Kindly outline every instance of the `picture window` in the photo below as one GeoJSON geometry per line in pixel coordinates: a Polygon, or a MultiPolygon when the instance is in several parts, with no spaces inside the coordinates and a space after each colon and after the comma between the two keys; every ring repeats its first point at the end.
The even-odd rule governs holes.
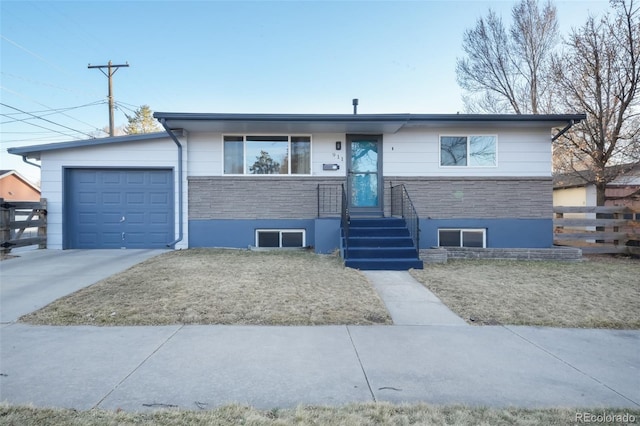
{"type": "Polygon", "coordinates": [[[225,135],[223,139],[224,161],[224,174],[245,175],[311,175],[311,136],[255,136],[251,135],[241,136],[225,135]]]}

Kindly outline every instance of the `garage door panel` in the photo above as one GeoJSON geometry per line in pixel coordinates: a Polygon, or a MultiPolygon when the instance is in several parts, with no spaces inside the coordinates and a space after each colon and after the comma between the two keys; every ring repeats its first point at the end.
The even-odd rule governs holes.
{"type": "Polygon", "coordinates": [[[89,205],[96,205],[97,203],[97,194],[96,194],[92,192],[80,192],[78,195],[78,201],[80,204],[89,205]]]}
{"type": "Polygon", "coordinates": [[[150,204],[162,207],[170,204],[169,195],[170,194],[154,192],[149,194],[149,202],[150,204]]]}
{"type": "Polygon", "coordinates": [[[150,173],[149,174],[149,180],[150,184],[155,185],[165,185],[170,184],[169,178],[170,180],[171,178],[172,177],[164,173],[160,172],[152,172],[150,173]]]}
{"type": "Polygon", "coordinates": [[[164,238],[164,234],[160,232],[156,233],[152,232],[148,235],[153,243],[158,244],[163,244],[164,238]]]}
{"type": "Polygon", "coordinates": [[[81,225],[94,225],[97,223],[98,215],[97,213],[82,213],[78,214],[78,223],[81,225]]]}
{"type": "Polygon", "coordinates": [[[149,219],[150,224],[155,225],[164,225],[168,223],[170,218],[169,218],[168,214],[160,212],[155,212],[150,214],[149,219]]]}
{"type": "Polygon", "coordinates": [[[103,192],[102,195],[101,200],[103,205],[121,205],[122,203],[121,193],[117,192],[103,192]]]}
{"type": "Polygon", "coordinates": [[[122,174],[118,171],[113,171],[106,170],[102,171],[95,172],[100,174],[102,183],[106,185],[118,185],[122,184],[122,174]]]}
{"type": "Polygon", "coordinates": [[[83,171],[78,171],[77,175],[77,179],[79,184],[93,184],[97,183],[97,173],[93,171],[89,171],[81,170],[83,171]]]}
{"type": "Polygon", "coordinates": [[[148,172],[131,172],[126,175],[126,180],[127,184],[132,185],[138,184],[139,185],[143,185],[145,182],[145,178],[146,174],[144,173],[150,173],[148,172]]]}
{"type": "Polygon", "coordinates": [[[146,216],[144,212],[130,212],[126,214],[126,220],[127,226],[136,226],[141,224],[145,224],[146,216]]]}
{"type": "Polygon", "coordinates": [[[128,232],[126,235],[127,241],[128,243],[133,244],[143,244],[145,241],[146,233],[138,232],[128,232]]]}
{"type": "Polygon", "coordinates": [[[100,236],[102,239],[102,243],[105,244],[110,244],[118,248],[121,246],[122,236],[120,232],[102,232],[100,236]]]}
{"type": "Polygon", "coordinates": [[[145,204],[145,195],[147,195],[143,192],[127,192],[125,195],[125,201],[127,206],[129,206],[133,204],[145,204]]]}
{"type": "Polygon", "coordinates": [[[68,169],[65,175],[65,230],[65,248],[161,248],[174,239],[173,170],[117,169],[68,169]]]}
{"type": "Polygon", "coordinates": [[[96,233],[86,233],[82,232],[78,234],[78,236],[80,243],[85,244],[97,244],[98,240],[98,234],[96,233]]]}
{"type": "Polygon", "coordinates": [[[104,213],[98,216],[99,220],[94,226],[99,226],[101,225],[107,228],[111,226],[119,228],[122,221],[122,217],[120,213],[104,213]]]}

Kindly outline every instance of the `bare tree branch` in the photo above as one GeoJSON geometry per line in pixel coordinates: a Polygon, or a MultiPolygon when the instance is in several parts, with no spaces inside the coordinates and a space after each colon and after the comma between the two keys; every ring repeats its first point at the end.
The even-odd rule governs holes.
{"type": "MultiPolygon", "coordinates": [[[[611,0],[615,16],[609,13],[599,20],[590,17],[584,26],[573,31],[565,42],[565,50],[562,55],[556,55],[553,62],[554,87],[559,92],[557,97],[565,111],[585,111],[588,117],[573,130],[565,135],[570,142],[564,146],[572,146],[568,151],[559,146],[558,152],[571,158],[576,157],[589,166],[591,173],[583,175],[587,182],[596,185],[598,205],[604,205],[606,185],[624,172],[622,168],[612,166],[623,163],[636,163],[640,158],[638,120],[640,73],[640,13],[632,0],[611,0]]],[[[564,160],[555,163],[574,163],[564,160]]]]}
{"type": "Polygon", "coordinates": [[[558,38],[556,12],[555,8],[548,0],[540,11],[537,0],[522,0],[512,8],[513,24],[508,33],[502,21],[491,9],[486,18],[479,19],[473,29],[465,31],[463,41],[464,59],[458,59],[456,71],[459,85],[468,92],[465,97],[465,104],[469,110],[487,112],[539,113],[552,111],[551,91],[549,90],[551,54],[558,38]]]}

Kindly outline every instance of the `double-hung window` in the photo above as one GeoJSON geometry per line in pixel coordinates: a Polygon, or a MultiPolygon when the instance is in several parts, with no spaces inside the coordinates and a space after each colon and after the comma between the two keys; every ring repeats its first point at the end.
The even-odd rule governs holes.
{"type": "Polygon", "coordinates": [[[440,166],[481,167],[495,167],[497,164],[497,136],[474,136],[440,136],[440,166]]]}
{"type": "Polygon", "coordinates": [[[248,135],[240,136],[224,135],[224,174],[266,174],[289,175],[311,175],[311,138],[307,136],[270,136],[248,135]]]}

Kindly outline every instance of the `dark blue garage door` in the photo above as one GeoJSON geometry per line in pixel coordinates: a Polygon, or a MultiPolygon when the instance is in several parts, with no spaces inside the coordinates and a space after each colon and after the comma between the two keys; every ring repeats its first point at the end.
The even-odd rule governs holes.
{"type": "Polygon", "coordinates": [[[173,170],[159,169],[67,169],[65,173],[65,248],[162,248],[174,240],[174,223],[173,170]]]}

